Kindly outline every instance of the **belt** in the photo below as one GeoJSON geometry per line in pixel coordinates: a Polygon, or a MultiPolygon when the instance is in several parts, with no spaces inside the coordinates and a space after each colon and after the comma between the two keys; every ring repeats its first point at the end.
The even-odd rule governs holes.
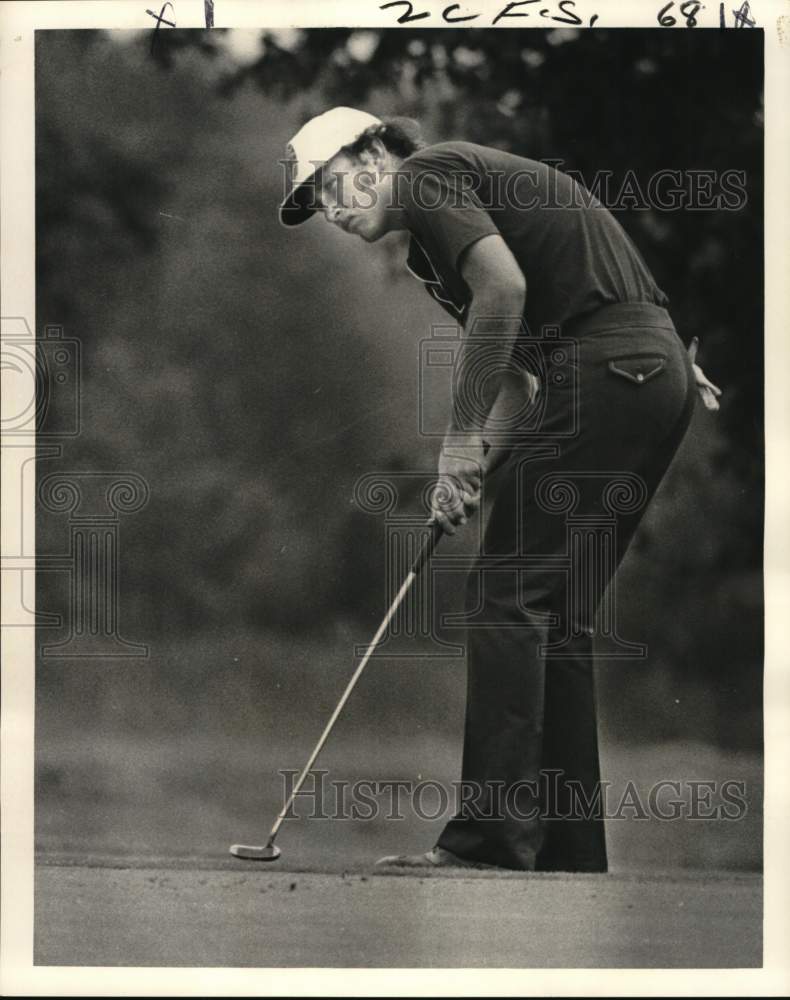
{"type": "Polygon", "coordinates": [[[577,338],[593,332],[598,332],[615,328],[644,327],[659,329],[676,330],[668,310],[649,302],[638,302],[636,303],[614,303],[600,308],[591,313],[573,317],[562,325],[562,335],[577,338]]]}

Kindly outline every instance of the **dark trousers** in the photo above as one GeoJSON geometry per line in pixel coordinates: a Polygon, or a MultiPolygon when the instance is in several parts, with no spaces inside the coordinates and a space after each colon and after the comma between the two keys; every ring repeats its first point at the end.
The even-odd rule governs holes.
{"type": "Polygon", "coordinates": [[[601,617],[612,623],[614,595],[608,585],[690,422],[697,393],[688,356],[667,312],[657,306],[609,306],[562,335],[576,347],[540,345],[544,377],[540,418],[533,437],[517,445],[491,481],[494,495],[480,558],[467,579],[468,683],[462,777],[468,799],[442,832],[437,844],[466,859],[524,870],[607,871],[600,783],[592,647],[597,612],[599,639],[616,643],[617,636],[601,636],[601,617]]]}

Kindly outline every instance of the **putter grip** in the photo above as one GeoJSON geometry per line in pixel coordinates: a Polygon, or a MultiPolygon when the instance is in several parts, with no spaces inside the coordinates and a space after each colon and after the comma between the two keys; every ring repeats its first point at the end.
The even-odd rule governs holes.
{"type": "MultiPolygon", "coordinates": [[[[411,572],[418,575],[432,555],[436,547],[444,532],[441,526],[438,522],[431,522],[431,535],[426,539],[421,548],[411,567],[411,572]]],[[[483,441],[484,455],[488,457],[492,447],[488,441],[483,441]]]]}
{"type": "Polygon", "coordinates": [[[434,522],[430,525],[431,529],[431,534],[424,542],[420,550],[411,567],[411,572],[418,575],[431,556],[443,534],[443,529],[439,523],[434,522]]]}

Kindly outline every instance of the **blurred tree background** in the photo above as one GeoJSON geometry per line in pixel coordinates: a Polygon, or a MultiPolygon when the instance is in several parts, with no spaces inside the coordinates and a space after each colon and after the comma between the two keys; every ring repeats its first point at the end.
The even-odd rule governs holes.
{"type": "MultiPolygon", "coordinates": [[[[693,426],[620,573],[620,632],[650,645],[648,662],[601,664],[600,694],[603,735],[613,741],[690,740],[741,751],[761,746],[763,440],[762,31],[568,30],[403,30],[160,31],[152,55],[150,33],[38,32],[36,62],[37,328],[56,323],[82,342],[83,431],[58,463],[40,462],[40,475],[61,469],[138,472],[152,488],[148,506],[122,523],[121,627],[125,637],[151,645],[151,660],[91,664],[43,660],[38,671],[39,714],[53,733],[88,724],[98,730],[183,733],[211,724],[241,736],[265,717],[281,728],[289,698],[314,726],[351,669],[353,642],[364,641],[384,606],[382,525],[352,503],[354,483],[367,470],[432,469],[438,445],[417,435],[418,342],[443,315],[402,268],[403,240],[371,249],[316,220],[292,233],[278,224],[284,144],[306,119],[338,103],[420,118],[430,141],[460,137],[555,161],[587,178],[608,170],[616,193],[630,170],[644,187],[657,170],[744,171],[748,201],[738,211],[660,211],[636,206],[616,212],[665,290],[682,339],[700,336],[702,366],[726,393],[718,416],[698,409],[693,426]]],[[[355,695],[359,724],[409,736],[409,720],[422,731],[459,739],[464,689],[462,665],[386,661],[355,695]]],[[[38,607],[63,611],[67,594],[60,574],[40,574],[38,607]]],[[[65,520],[39,513],[39,552],[64,550],[65,520]]],[[[440,598],[448,610],[460,608],[461,578],[445,584],[440,598]]],[[[473,547],[472,537],[453,543],[457,552],[473,547]]]]}

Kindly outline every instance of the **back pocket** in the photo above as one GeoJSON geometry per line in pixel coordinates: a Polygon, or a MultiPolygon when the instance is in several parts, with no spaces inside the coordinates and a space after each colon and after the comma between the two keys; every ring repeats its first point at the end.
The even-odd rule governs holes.
{"type": "Polygon", "coordinates": [[[610,371],[636,384],[644,384],[661,373],[667,367],[667,359],[664,355],[651,354],[649,355],[632,355],[610,360],[608,366],[610,371]]]}

